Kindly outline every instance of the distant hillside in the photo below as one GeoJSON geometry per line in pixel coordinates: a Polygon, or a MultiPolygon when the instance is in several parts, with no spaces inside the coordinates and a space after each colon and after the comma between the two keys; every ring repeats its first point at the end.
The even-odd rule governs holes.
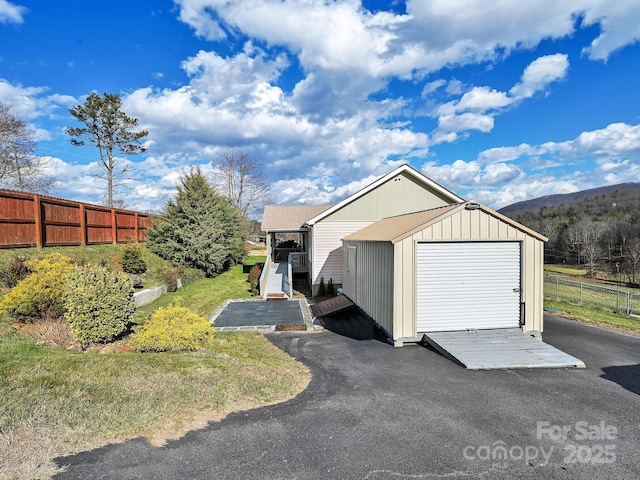
{"type": "Polygon", "coordinates": [[[618,263],[627,272],[631,281],[635,283],[636,272],[640,274],[640,183],[626,183],[617,185],[586,190],[570,194],[552,195],[518,203],[502,208],[499,212],[548,237],[549,241],[545,246],[545,261],[552,263],[577,262],[578,264],[587,262],[585,250],[588,246],[592,265],[599,262],[599,269],[612,270],[618,263]],[[634,258],[636,247],[638,261],[631,265],[629,258],[634,258]]]}
{"type": "Polygon", "coordinates": [[[514,203],[497,211],[512,218],[526,212],[537,211],[543,208],[547,208],[560,205],[568,205],[577,203],[583,200],[598,197],[612,195],[616,193],[624,193],[624,196],[636,194],[640,196],[640,183],[624,183],[622,184],[600,187],[567,194],[560,194],[544,196],[530,200],[514,203]]]}

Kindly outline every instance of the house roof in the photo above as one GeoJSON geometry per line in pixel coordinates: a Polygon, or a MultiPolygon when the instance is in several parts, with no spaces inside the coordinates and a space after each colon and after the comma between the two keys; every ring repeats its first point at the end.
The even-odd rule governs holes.
{"type": "Polygon", "coordinates": [[[464,208],[471,208],[480,210],[544,242],[549,241],[546,237],[485,206],[473,201],[469,201],[409,214],[386,218],[382,219],[347,236],[342,240],[371,241],[385,241],[396,243],[423,229],[428,227],[464,208]]]}
{"type": "Polygon", "coordinates": [[[266,205],[263,214],[262,231],[295,231],[304,230],[304,226],[309,219],[321,213],[331,207],[330,205],[266,205]]]}
{"type": "Polygon", "coordinates": [[[312,225],[364,195],[401,173],[406,173],[412,176],[418,181],[423,183],[435,191],[448,198],[453,202],[463,202],[464,199],[433,181],[409,165],[404,164],[386,175],[379,178],[374,182],[329,208],[317,214],[312,218],[308,219],[307,224],[312,225]]]}

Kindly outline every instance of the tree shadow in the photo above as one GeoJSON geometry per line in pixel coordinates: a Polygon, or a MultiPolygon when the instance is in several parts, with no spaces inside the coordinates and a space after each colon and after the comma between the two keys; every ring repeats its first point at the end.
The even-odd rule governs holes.
{"type": "Polygon", "coordinates": [[[633,365],[615,366],[602,368],[603,373],[602,378],[609,380],[638,395],[640,395],[640,364],[633,365]]]}
{"type": "Polygon", "coordinates": [[[373,319],[358,309],[353,309],[336,314],[319,318],[324,327],[328,330],[339,335],[358,340],[375,340],[389,344],[388,338],[381,328],[377,326],[373,319]]]}

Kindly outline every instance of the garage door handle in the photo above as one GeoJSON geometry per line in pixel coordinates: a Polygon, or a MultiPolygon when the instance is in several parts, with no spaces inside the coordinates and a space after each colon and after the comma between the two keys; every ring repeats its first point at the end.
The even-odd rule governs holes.
{"type": "Polygon", "coordinates": [[[515,293],[520,293],[521,291],[521,289],[519,288],[514,288],[513,291],[515,293]]]}

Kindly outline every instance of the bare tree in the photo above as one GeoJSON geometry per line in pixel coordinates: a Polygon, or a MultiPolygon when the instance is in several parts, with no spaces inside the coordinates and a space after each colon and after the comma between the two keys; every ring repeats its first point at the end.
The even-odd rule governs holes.
{"type": "Polygon", "coordinates": [[[252,216],[258,213],[261,206],[270,202],[270,188],[266,183],[260,160],[250,158],[246,152],[237,152],[232,148],[228,148],[217,156],[212,162],[213,170],[213,183],[219,193],[229,198],[241,213],[246,225],[252,216]]]}
{"type": "Polygon", "coordinates": [[[626,253],[632,275],[631,281],[635,284],[635,275],[638,270],[640,266],[640,238],[636,238],[626,244],[626,253]]]}
{"type": "Polygon", "coordinates": [[[571,252],[575,252],[576,254],[577,265],[580,265],[581,253],[581,249],[583,241],[582,231],[579,224],[574,224],[567,228],[566,236],[565,238],[568,250],[571,252]]]}
{"type": "Polygon", "coordinates": [[[71,138],[71,143],[76,146],[84,146],[86,142],[98,148],[100,157],[98,164],[105,174],[95,176],[107,182],[106,204],[110,207],[114,206],[114,189],[122,184],[117,183],[117,179],[125,179],[124,175],[132,170],[129,164],[122,161],[119,155],[133,155],[145,152],[147,148],[141,144],[141,140],[148,135],[147,131],[132,131],[138,124],[138,119],[127,116],[121,109],[122,102],[119,95],[105,93],[103,97],[93,92],[86,100],[84,104],[76,106],[70,109],[70,113],[85,126],[81,128],[67,127],[66,132],[71,138]]]}
{"type": "Polygon", "coordinates": [[[45,157],[34,155],[37,143],[35,133],[25,121],[11,112],[11,104],[0,102],[0,182],[11,188],[42,193],[46,193],[55,184],[55,179],[46,173],[46,169],[48,161],[45,157]]]}
{"type": "Polygon", "coordinates": [[[590,276],[593,277],[594,275],[595,266],[602,255],[603,251],[598,243],[594,242],[589,242],[583,245],[582,253],[586,264],[589,268],[590,276]]]}

